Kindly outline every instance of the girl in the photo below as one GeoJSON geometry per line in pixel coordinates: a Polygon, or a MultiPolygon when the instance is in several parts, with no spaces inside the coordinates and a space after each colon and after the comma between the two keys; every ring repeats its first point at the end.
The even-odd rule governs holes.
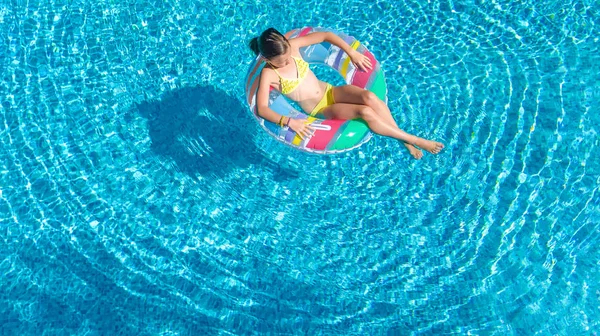
{"type": "Polygon", "coordinates": [[[313,116],[321,115],[328,119],[363,119],[374,133],[401,140],[414,158],[419,159],[424,155],[417,147],[434,154],[439,153],[445,146],[441,143],[424,139],[407,133],[399,129],[386,104],[370,91],[351,85],[339,86],[335,87],[316,78],[306,62],[301,57],[299,48],[326,41],[337,46],[347,53],[356,67],[362,71],[373,68],[369,58],[352,49],[343,39],[330,32],[317,32],[289,40],[275,29],[269,28],[258,37],[253,38],[250,42],[250,47],[256,55],[263,57],[267,63],[260,75],[257,97],[257,107],[259,116],[274,123],[286,124],[302,138],[312,135],[315,129],[303,119],[292,119],[279,115],[268,107],[269,88],[273,87],[290,99],[298,103],[303,110],[313,116]]]}

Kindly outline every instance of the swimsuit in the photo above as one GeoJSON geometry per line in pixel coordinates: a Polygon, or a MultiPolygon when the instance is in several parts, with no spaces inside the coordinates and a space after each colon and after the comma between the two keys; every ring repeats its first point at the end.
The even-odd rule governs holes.
{"type": "MultiPolygon", "coordinates": [[[[273,66],[273,69],[276,73],[280,79],[281,93],[286,94],[293,92],[301,83],[305,78],[309,68],[308,63],[301,58],[297,58],[292,56],[292,57],[296,64],[297,72],[297,78],[291,79],[285,78],[281,76],[277,70],[273,66]]],[[[311,116],[314,116],[322,112],[322,110],[331,105],[335,103],[333,95],[333,86],[327,83],[324,95],[319,102],[313,109],[310,113],[311,116]]]]}
{"type": "Polygon", "coordinates": [[[335,102],[333,95],[333,87],[331,84],[327,83],[327,84],[324,95],[323,96],[319,102],[313,109],[310,113],[310,116],[315,116],[322,112],[325,108],[336,103],[335,102]]]}
{"type": "Polygon", "coordinates": [[[297,73],[298,78],[292,79],[285,78],[281,76],[277,70],[273,66],[273,69],[280,78],[281,92],[284,94],[288,94],[292,92],[299,86],[306,76],[308,72],[308,63],[301,59],[296,58],[292,57],[296,63],[297,73]]]}

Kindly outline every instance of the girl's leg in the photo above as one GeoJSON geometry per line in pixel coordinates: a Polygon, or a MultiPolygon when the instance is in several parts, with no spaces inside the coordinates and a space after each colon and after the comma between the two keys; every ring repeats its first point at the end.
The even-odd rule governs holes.
{"type": "Polygon", "coordinates": [[[410,144],[418,146],[432,153],[437,154],[444,147],[441,144],[412,135],[403,131],[397,127],[389,124],[377,113],[369,106],[365,105],[342,103],[336,103],[327,107],[322,111],[324,116],[329,119],[353,119],[360,118],[364,120],[372,131],[378,134],[394,138],[410,144]]]}
{"type": "MultiPolygon", "coordinates": [[[[380,118],[379,119],[386,125],[392,128],[394,134],[397,130],[410,137],[414,137],[418,141],[408,141],[401,139],[413,157],[420,159],[423,153],[412,145],[416,145],[430,152],[435,154],[439,153],[444,146],[441,143],[423,139],[409,134],[403,131],[399,128],[386,104],[371,92],[352,85],[346,85],[344,86],[334,87],[333,95],[336,103],[342,103],[369,106],[380,118]]],[[[374,132],[378,133],[375,129],[374,132]]],[[[339,113],[344,113],[340,111],[339,113]]]]}
{"type": "Polygon", "coordinates": [[[387,105],[372,92],[353,85],[344,85],[342,86],[334,87],[334,98],[336,102],[343,103],[360,104],[369,106],[384,118],[387,122],[396,127],[398,127],[387,105]]]}

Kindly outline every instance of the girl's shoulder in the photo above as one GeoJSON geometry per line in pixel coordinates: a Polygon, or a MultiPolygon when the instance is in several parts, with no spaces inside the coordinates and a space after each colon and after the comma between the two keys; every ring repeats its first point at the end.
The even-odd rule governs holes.
{"type": "Polygon", "coordinates": [[[270,65],[266,65],[262,68],[261,73],[261,75],[275,74],[275,73],[274,69],[269,66],[270,65]]]}
{"type": "Polygon", "coordinates": [[[271,83],[276,83],[278,78],[278,76],[275,71],[275,70],[268,66],[264,66],[261,71],[260,76],[262,78],[270,82],[271,83]]]}
{"type": "Polygon", "coordinates": [[[292,40],[288,40],[290,41],[291,53],[291,55],[297,58],[300,57],[301,57],[300,48],[297,44],[292,44],[292,40]]]}
{"type": "Polygon", "coordinates": [[[291,49],[292,47],[292,51],[298,51],[300,47],[300,44],[298,42],[298,38],[296,37],[297,38],[292,38],[287,41],[289,42],[291,49]]]}

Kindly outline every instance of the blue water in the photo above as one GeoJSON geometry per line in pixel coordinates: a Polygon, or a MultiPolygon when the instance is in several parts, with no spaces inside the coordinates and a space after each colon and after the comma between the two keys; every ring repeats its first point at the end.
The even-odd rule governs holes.
{"type": "Polygon", "coordinates": [[[0,13],[0,335],[244,335],[248,334],[373,335],[487,334],[492,335],[591,335],[600,330],[600,231],[598,101],[600,97],[599,6],[597,0],[533,1],[343,1],[188,1],[39,1],[1,0],[0,13]],[[409,132],[446,143],[444,152],[413,161],[400,143],[379,136],[353,152],[330,156],[309,155],[289,148],[264,135],[243,104],[243,78],[252,57],[245,44],[269,25],[284,31],[307,25],[336,28],[362,40],[381,62],[387,78],[389,106],[400,126],[409,132]]]}

